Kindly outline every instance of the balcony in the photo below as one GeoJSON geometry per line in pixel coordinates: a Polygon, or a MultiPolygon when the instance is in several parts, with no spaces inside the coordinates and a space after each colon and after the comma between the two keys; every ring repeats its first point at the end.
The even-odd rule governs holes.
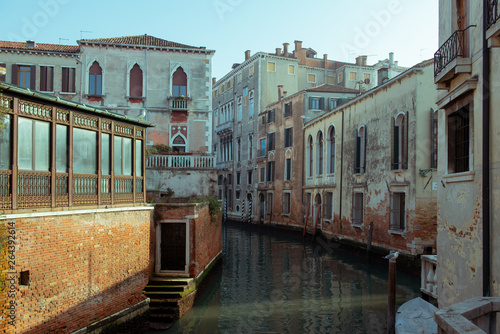
{"type": "Polygon", "coordinates": [[[177,96],[177,97],[170,96],[169,98],[168,96],[168,105],[170,110],[188,111],[189,109],[189,103],[191,99],[188,97],[177,96]]]}
{"type": "Polygon", "coordinates": [[[500,310],[500,298],[488,297],[477,297],[453,305],[435,312],[434,318],[438,326],[438,333],[442,334],[477,333],[498,333],[498,328],[497,323],[500,310]]]}
{"type": "Polygon", "coordinates": [[[500,11],[499,0],[488,0],[488,10],[487,25],[486,37],[488,41],[488,47],[500,47],[500,11]]]}
{"type": "Polygon", "coordinates": [[[229,121],[222,124],[218,125],[217,125],[215,129],[217,134],[221,134],[224,135],[233,132],[233,122],[231,121],[229,121]]]}
{"type": "Polygon", "coordinates": [[[426,294],[433,297],[433,298],[437,299],[437,255],[421,255],[421,291],[426,294]]]}
{"type": "Polygon", "coordinates": [[[465,33],[468,28],[467,29],[455,31],[449,39],[443,43],[443,44],[434,55],[434,69],[435,83],[438,84],[438,89],[448,89],[450,81],[461,73],[471,73],[472,67],[470,57],[465,57],[466,49],[465,33]]]}
{"type": "Polygon", "coordinates": [[[167,169],[175,168],[178,169],[212,169],[216,168],[215,161],[215,156],[209,155],[150,155],[146,157],[146,168],[167,169]]]}

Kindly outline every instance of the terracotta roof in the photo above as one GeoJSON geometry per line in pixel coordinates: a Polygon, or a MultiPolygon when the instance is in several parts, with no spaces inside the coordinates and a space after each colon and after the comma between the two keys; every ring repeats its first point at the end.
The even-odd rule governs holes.
{"type": "Polygon", "coordinates": [[[35,43],[33,47],[28,47],[27,43],[25,42],[0,41],[0,49],[23,50],[30,50],[52,52],[75,53],[79,53],[79,45],[65,45],[55,44],[35,43]]]}
{"type": "Polygon", "coordinates": [[[79,43],[91,43],[110,44],[133,45],[149,46],[164,47],[185,48],[196,49],[203,49],[200,47],[196,47],[178,43],[169,41],[145,34],[146,35],[129,36],[108,38],[90,39],[84,39],[79,41],[79,43]]]}
{"type": "Polygon", "coordinates": [[[322,85],[307,89],[304,91],[311,92],[317,92],[338,93],[352,93],[356,94],[359,93],[359,90],[343,87],[344,86],[326,84],[322,84],[322,85]]]}

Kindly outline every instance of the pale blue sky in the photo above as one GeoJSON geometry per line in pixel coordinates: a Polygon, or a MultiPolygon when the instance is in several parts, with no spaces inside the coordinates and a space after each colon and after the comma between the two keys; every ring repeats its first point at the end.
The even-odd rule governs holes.
{"type": "Polygon", "coordinates": [[[285,1],[261,0],[187,0],[181,1],[163,0],[123,1],[86,0],[0,0],[2,16],[2,28],[0,32],[0,40],[23,41],[31,39],[41,43],[75,44],[79,38],[102,38],[146,34],[172,41],[195,46],[205,46],[216,51],[213,61],[213,75],[219,79],[230,70],[232,64],[242,62],[245,50],[272,52],[286,42],[290,43],[290,51],[294,46],[294,40],[302,40],[304,47],[313,48],[321,59],[327,53],[329,59],[353,62],[356,56],[363,54],[369,55],[368,60],[369,65],[388,57],[388,53],[392,51],[401,66],[411,66],[422,60],[431,58],[438,47],[438,0],[314,0],[309,2],[294,0],[285,1]]]}

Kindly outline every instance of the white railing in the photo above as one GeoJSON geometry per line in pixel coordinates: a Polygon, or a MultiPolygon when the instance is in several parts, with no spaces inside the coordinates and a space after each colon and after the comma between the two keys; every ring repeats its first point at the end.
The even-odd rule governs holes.
{"type": "Polygon", "coordinates": [[[437,299],[437,255],[421,255],[421,291],[426,294],[431,296],[437,299]]]}
{"type": "Polygon", "coordinates": [[[201,155],[203,156],[193,155],[150,155],[146,157],[146,168],[178,168],[201,169],[210,169],[215,168],[215,156],[201,155]]]}
{"type": "Polygon", "coordinates": [[[222,124],[216,126],[216,132],[218,133],[220,132],[231,131],[233,126],[233,122],[231,121],[229,121],[222,124]]]}
{"type": "Polygon", "coordinates": [[[187,110],[189,106],[188,105],[188,100],[187,98],[175,97],[170,99],[170,108],[173,109],[178,109],[187,110]]]}

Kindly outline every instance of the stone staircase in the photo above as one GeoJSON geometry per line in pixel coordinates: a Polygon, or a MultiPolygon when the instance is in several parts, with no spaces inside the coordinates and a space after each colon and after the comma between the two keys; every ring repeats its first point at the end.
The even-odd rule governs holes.
{"type": "Polygon", "coordinates": [[[146,294],[150,299],[150,328],[155,329],[167,329],[186,312],[187,312],[194,302],[194,298],[196,285],[193,278],[176,278],[164,276],[152,276],[145,290],[146,294]]]}

